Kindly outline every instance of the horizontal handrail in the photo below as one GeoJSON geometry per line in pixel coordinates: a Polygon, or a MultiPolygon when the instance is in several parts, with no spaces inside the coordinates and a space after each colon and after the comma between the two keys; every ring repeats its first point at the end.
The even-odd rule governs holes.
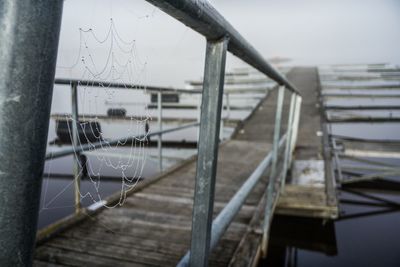
{"type": "Polygon", "coordinates": [[[131,141],[135,139],[142,139],[146,137],[157,136],[168,133],[192,127],[198,126],[200,122],[195,122],[197,123],[192,123],[183,125],[178,127],[171,128],[160,131],[156,131],[146,134],[135,136],[131,136],[117,139],[109,141],[101,141],[89,144],[85,144],[75,148],[73,147],[61,151],[51,152],[47,153],[45,158],[46,160],[53,159],[70,155],[79,152],[101,148],[105,145],[116,145],[121,142],[131,141]]]}
{"type": "MultiPolygon", "coordinates": [[[[214,220],[213,219],[211,234],[210,251],[212,251],[217,245],[219,241],[237,214],[240,210],[245,201],[254,188],[258,183],[268,167],[269,167],[272,161],[273,155],[272,150],[262,161],[232,198],[214,220]]],[[[190,255],[190,250],[185,255],[177,265],[177,266],[181,267],[189,265],[190,255]]],[[[287,133],[283,136],[282,136],[279,142],[279,149],[282,148],[287,137],[287,133]]]]}
{"type": "MultiPolygon", "coordinates": [[[[201,94],[203,90],[199,89],[184,89],[168,87],[164,87],[143,85],[126,83],[115,83],[103,81],[93,80],[66,79],[57,78],[54,83],[58,85],[68,85],[77,84],[81,86],[92,87],[106,87],[122,89],[143,90],[150,92],[180,93],[181,94],[201,94]]],[[[270,89],[270,87],[258,87],[256,88],[233,88],[229,89],[229,88],[224,89],[224,94],[236,94],[252,92],[264,92],[270,89]]]]}
{"type": "Polygon", "coordinates": [[[379,143],[400,143],[400,139],[376,139],[370,138],[356,137],[340,135],[333,134],[329,134],[329,136],[333,139],[341,140],[346,141],[360,142],[379,143]]]}
{"type": "Polygon", "coordinates": [[[54,83],[58,85],[70,85],[75,84],[83,86],[92,87],[108,87],[122,89],[130,89],[143,90],[157,92],[179,93],[196,94],[201,94],[202,90],[193,90],[173,88],[168,87],[152,86],[136,84],[126,83],[116,83],[104,81],[92,80],[67,79],[57,78],[54,83]]]}
{"type": "Polygon", "coordinates": [[[283,76],[263,58],[259,52],[239,34],[236,30],[208,1],[186,0],[146,0],[186,25],[204,36],[210,40],[218,40],[225,37],[229,37],[228,50],[235,55],[272,79],[280,85],[284,85],[287,89],[300,95],[296,88],[283,76]]]}

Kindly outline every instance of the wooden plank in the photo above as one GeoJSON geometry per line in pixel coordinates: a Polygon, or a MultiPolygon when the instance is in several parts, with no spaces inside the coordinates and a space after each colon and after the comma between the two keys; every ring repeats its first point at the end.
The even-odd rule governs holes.
{"type": "Polygon", "coordinates": [[[254,214],[250,222],[246,232],[243,236],[241,240],[230,261],[228,266],[232,267],[241,266],[241,267],[248,266],[256,266],[258,262],[259,258],[261,254],[260,246],[262,237],[262,224],[264,215],[263,215],[266,203],[266,194],[263,194],[257,206],[256,212],[254,214]]]}
{"type": "MultiPolygon", "coordinates": [[[[138,193],[133,197],[128,199],[124,205],[124,208],[131,209],[141,210],[146,211],[157,211],[160,209],[168,210],[171,213],[175,214],[179,213],[187,216],[191,216],[192,211],[191,210],[193,203],[193,198],[185,198],[173,196],[166,196],[155,194],[138,193]]],[[[236,220],[237,222],[246,223],[254,212],[254,207],[246,204],[238,215],[236,220]]],[[[222,210],[226,204],[226,202],[214,202],[214,214],[218,214],[222,210]]]]}
{"type": "MultiPolygon", "coordinates": [[[[104,207],[100,207],[99,209],[95,210],[90,210],[83,208],[79,214],[74,214],[67,217],[50,225],[45,228],[38,231],[36,239],[36,245],[39,245],[52,237],[59,232],[64,231],[78,224],[96,214],[104,209],[104,207]]],[[[134,190],[127,193],[127,196],[139,191],[167,176],[183,168],[196,160],[196,154],[183,161],[179,164],[173,166],[169,168],[162,173],[146,179],[138,183],[134,190]]],[[[116,193],[105,199],[108,206],[112,206],[120,201],[120,192],[116,192],[116,193]]]]}
{"type": "MultiPolygon", "coordinates": [[[[92,232],[95,234],[109,234],[111,239],[115,236],[121,235],[130,237],[134,240],[137,239],[160,240],[167,240],[174,243],[181,244],[188,244],[190,237],[190,233],[191,227],[184,227],[173,225],[167,225],[138,220],[132,220],[125,218],[117,218],[106,217],[97,219],[97,221],[93,223],[88,222],[70,230],[63,233],[68,234],[78,232],[85,232],[88,234],[92,232]]],[[[240,239],[240,234],[244,232],[245,228],[234,224],[227,231],[223,238],[229,241],[236,241],[240,239]]]]}
{"type": "MultiPolygon", "coordinates": [[[[98,256],[94,256],[86,253],[82,253],[74,251],[67,249],[54,248],[49,246],[42,246],[35,250],[35,258],[43,262],[49,262],[49,267],[52,264],[81,267],[84,266],[92,266],[107,267],[111,266],[116,267],[126,267],[130,266],[135,267],[144,266],[144,264],[136,264],[131,262],[127,262],[123,260],[119,260],[111,259],[102,255],[98,256]]],[[[153,266],[148,264],[145,266],[153,266]]]]}
{"type": "Polygon", "coordinates": [[[338,110],[328,110],[327,113],[327,118],[329,122],[347,122],[351,123],[356,122],[389,122],[400,121],[400,112],[392,110],[356,110],[352,111],[338,110]]]}
{"type": "Polygon", "coordinates": [[[359,140],[353,139],[355,140],[340,140],[340,144],[343,146],[343,151],[338,153],[345,156],[356,157],[361,157],[384,158],[400,158],[400,142],[389,141],[389,140],[385,141],[375,140],[359,140]]]}
{"type": "Polygon", "coordinates": [[[278,214],[297,216],[303,217],[326,218],[336,218],[338,215],[338,210],[337,206],[328,206],[326,200],[326,193],[324,187],[307,186],[297,185],[287,185],[285,188],[285,192],[280,197],[278,201],[276,212],[278,214]]]}
{"type": "MultiPolygon", "coordinates": [[[[184,243],[178,243],[172,242],[168,239],[154,239],[136,238],[131,236],[119,235],[114,235],[111,240],[107,234],[92,233],[91,231],[88,232],[76,232],[73,234],[62,234],[66,243],[70,239],[78,239],[85,243],[92,242],[103,246],[105,242],[107,245],[111,245],[132,250],[138,251],[138,253],[147,254],[147,256],[165,258],[172,258],[173,261],[177,260],[185,253],[188,248],[189,239],[184,243]],[[158,253],[156,254],[150,254],[152,253],[158,253]]],[[[214,251],[217,256],[214,260],[216,262],[227,262],[230,258],[230,253],[232,253],[236,246],[236,242],[232,242],[232,240],[225,239],[221,241],[221,245],[214,251]]],[[[190,236],[190,231],[186,233],[190,236]]]]}
{"type": "Polygon", "coordinates": [[[66,266],[64,265],[57,264],[53,263],[46,262],[44,261],[34,260],[33,265],[35,267],[55,267],[66,266]]]}
{"type": "Polygon", "coordinates": [[[89,239],[83,240],[72,238],[57,238],[46,244],[46,246],[61,249],[63,249],[78,253],[85,253],[92,256],[107,258],[116,261],[124,261],[138,266],[145,265],[150,262],[152,265],[163,266],[172,266],[176,261],[177,256],[163,254],[155,252],[139,250],[132,248],[127,248],[120,245],[113,245],[107,242],[108,241],[103,242],[88,240],[89,239]]]}

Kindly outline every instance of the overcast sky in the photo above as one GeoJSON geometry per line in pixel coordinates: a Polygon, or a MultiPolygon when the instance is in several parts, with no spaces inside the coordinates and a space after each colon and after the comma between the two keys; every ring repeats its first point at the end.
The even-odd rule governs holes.
{"type": "MultiPolygon", "coordinates": [[[[293,64],[308,65],[338,63],[370,63],[379,62],[400,63],[400,1],[395,0],[241,0],[212,0],[211,2],[220,12],[266,58],[278,56],[293,58],[293,64]]],[[[139,57],[145,63],[146,83],[169,86],[181,86],[185,80],[201,77],[203,68],[205,40],[201,36],[143,0],[65,0],[58,65],[67,66],[74,62],[79,50],[79,28],[87,29],[91,28],[99,36],[105,36],[112,18],[121,37],[126,40],[136,40],[135,56],[139,57]]],[[[92,43],[90,48],[96,61],[100,66],[107,53],[107,46],[92,43]]],[[[68,77],[78,74],[58,68],[57,76],[68,77]]],[[[240,61],[229,58],[228,67],[237,66],[240,61]]]]}
{"type": "MultiPolygon", "coordinates": [[[[212,0],[211,4],[266,58],[277,57],[290,57],[293,65],[312,65],[342,63],[379,63],[384,62],[400,64],[400,0],[238,0],[212,0]]],[[[135,49],[133,55],[134,66],[133,75],[129,81],[142,84],[182,87],[186,80],[201,78],[204,64],[205,42],[204,38],[195,32],[143,0],[65,0],[56,76],[63,78],[82,78],[83,65],[79,64],[70,69],[64,67],[73,65],[79,56],[84,56],[87,63],[92,62],[96,67],[92,69],[101,70],[106,63],[110,46],[110,42],[98,43],[89,33],[85,34],[89,54],[83,47],[79,55],[79,48],[82,43],[80,36],[80,28],[84,30],[92,29],[97,38],[104,38],[107,34],[112,19],[116,30],[122,39],[129,42],[135,40],[135,49]]],[[[70,101],[69,90],[55,88],[53,100],[53,112],[70,112],[70,101]]],[[[241,61],[229,55],[226,69],[244,65],[241,61]]],[[[129,57],[114,46],[113,51],[122,63],[129,57]]],[[[114,100],[133,99],[125,92],[118,92],[114,100]]],[[[97,106],[104,106],[108,92],[101,92],[97,106]]],[[[90,104],[89,99],[80,101],[86,110],[90,104]]]]}

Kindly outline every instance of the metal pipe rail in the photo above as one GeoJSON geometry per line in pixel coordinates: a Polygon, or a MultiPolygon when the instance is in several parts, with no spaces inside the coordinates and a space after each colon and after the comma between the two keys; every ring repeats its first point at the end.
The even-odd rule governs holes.
{"type": "Polygon", "coordinates": [[[239,34],[233,26],[211,5],[207,1],[189,0],[145,0],[149,2],[204,36],[209,40],[218,40],[225,37],[229,38],[228,50],[232,53],[275,81],[280,85],[284,85],[288,89],[293,92],[300,94],[294,86],[263,58],[259,52],[239,34]]]}
{"type": "Polygon", "coordinates": [[[156,131],[136,136],[130,136],[109,141],[105,140],[89,144],[79,145],[79,139],[78,126],[79,122],[78,99],[78,95],[77,91],[79,85],[94,87],[107,87],[127,89],[145,89],[145,86],[119,83],[113,83],[91,80],[78,80],[56,79],[54,84],[69,85],[71,89],[72,116],[73,120],[71,136],[72,138],[72,147],[59,151],[48,153],[46,155],[45,160],[50,160],[74,154],[76,154],[73,164],[73,168],[75,203],[75,213],[79,214],[81,210],[80,195],[81,168],[83,168],[80,163],[79,154],[82,152],[101,148],[105,146],[113,146],[122,143],[131,142],[135,139],[142,139],[146,137],[157,136],[157,142],[159,166],[159,170],[161,173],[163,169],[162,146],[162,135],[168,133],[192,127],[198,126],[199,122],[188,124],[173,128],[162,130],[162,95],[165,91],[170,92],[187,93],[194,94],[202,92],[198,90],[188,90],[174,89],[159,87],[155,87],[149,86],[149,88],[157,93],[158,123],[158,131],[156,131]]]}
{"type": "Polygon", "coordinates": [[[32,263],[39,207],[42,176],[43,171],[52,95],[63,4],[63,0],[29,0],[25,1],[4,0],[0,2],[0,91],[0,218],[0,266],[31,266],[32,263]]]}
{"type": "MultiPolygon", "coordinates": [[[[40,196],[40,187],[44,161],[52,92],[54,85],[55,66],[62,11],[62,0],[52,0],[28,1],[29,5],[9,0],[4,0],[4,8],[0,10],[0,25],[10,25],[10,27],[0,27],[0,39],[7,40],[0,43],[0,60],[3,66],[0,70],[0,94],[6,101],[0,102],[0,107],[9,111],[0,115],[0,138],[2,142],[0,169],[0,196],[5,202],[0,208],[0,234],[6,236],[0,240],[0,262],[8,266],[31,265],[40,196]],[[23,147],[14,148],[16,139],[29,141],[22,143],[23,147]],[[15,184],[25,190],[15,190],[15,184]],[[28,45],[25,40],[33,40],[28,45]],[[15,202],[20,203],[16,208],[15,202]]],[[[202,97],[194,204],[193,208],[191,254],[190,261],[191,266],[207,266],[210,249],[216,246],[218,238],[227,227],[226,222],[231,219],[231,215],[222,217],[211,228],[212,220],[223,94],[226,56],[226,52],[229,51],[294,94],[295,108],[291,132],[286,143],[292,154],[296,139],[301,98],[299,93],[293,85],[267,62],[207,1],[191,0],[146,0],[206,37],[207,43],[203,87],[202,91],[194,91],[148,86],[146,90],[162,92],[202,93],[202,97]]],[[[144,86],[100,82],[57,79],[56,84],[70,85],[74,91],[81,82],[87,86],[110,87],[125,89],[139,89],[144,86]]],[[[276,198],[268,199],[266,208],[263,245],[268,232],[271,215],[276,198]]],[[[248,190],[247,185],[235,195],[235,204],[230,204],[224,208],[224,214],[232,214],[238,211],[237,201],[243,197],[242,193],[248,190]]],[[[278,138],[274,138],[274,149],[270,160],[265,159],[264,164],[272,162],[274,170],[277,160],[278,138]]],[[[76,147],[76,141],[74,150],[55,152],[52,158],[83,151],[82,147],[76,147]]],[[[279,136],[281,120],[277,115],[275,126],[275,136],[279,136]]],[[[277,184],[274,177],[269,177],[268,192],[277,184]]],[[[177,129],[168,129],[148,134],[157,136],[177,129]]],[[[77,99],[74,95],[75,106],[74,117],[78,118],[77,99]]],[[[251,177],[255,181],[258,174],[257,169],[251,177]]],[[[98,142],[95,147],[100,147],[106,143],[98,142]]],[[[286,167],[290,165],[291,156],[288,157],[286,167]]],[[[282,97],[277,106],[282,107],[282,97]]],[[[119,140],[113,140],[111,144],[117,144],[119,140]]],[[[286,169],[281,172],[285,178],[286,169]]],[[[194,126],[185,125],[180,128],[194,126]]]]}
{"type": "Polygon", "coordinates": [[[155,92],[181,93],[192,94],[201,94],[202,90],[193,90],[174,88],[155,86],[151,86],[136,84],[122,83],[104,82],[106,81],[89,80],[67,79],[63,79],[57,78],[59,79],[55,79],[54,84],[61,85],[71,85],[76,84],[81,86],[94,87],[109,88],[107,87],[122,89],[128,89],[145,90],[155,92]]]}
{"type": "MultiPolygon", "coordinates": [[[[237,214],[240,210],[247,198],[254,188],[258,183],[265,173],[266,169],[271,165],[273,158],[273,152],[271,151],[261,162],[241,187],[230,200],[227,204],[223,209],[212,222],[212,229],[211,236],[210,251],[212,251],[217,245],[219,241],[237,214]]],[[[188,266],[190,258],[190,252],[189,250],[177,265],[178,267],[188,266]]],[[[285,142],[287,138],[287,133],[279,140],[279,149],[282,149],[285,142]]]]}
{"type": "MultiPolygon", "coordinates": [[[[159,93],[157,92],[166,93],[192,94],[202,94],[202,89],[187,89],[168,87],[155,86],[138,84],[122,83],[117,83],[94,80],[67,79],[66,79],[56,78],[54,84],[59,85],[67,85],[71,86],[75,84],[82,86],[90,87],[111,88],[123,89],[140,90],[145,90],[150,92],[159,93]]],[[[259,87],[255,88],[237,88],[225,89],[224,92],[226,94],[230,94],[255,93],[263,93],[269,90],[271,87],[259,87]]]]}
{"type": "MultiPolygon", "coordinates": [[[[290,166],[295,145],[299,121],[301,98],[293,92],[291,96],[288,123],[286,133],[279,139],[282,122],[283,97],[284,87],[279,87],[274,133],[273,148],[236,193],[234,196],[213,221],[208,239],[209,245],[206,252],[200,251],[207,260],[210,252],[217,246],[219,241],[240,209],[246,199],[267,169],[270,167],[270,172],[266,195],[267,195],[264,218],[263,236],[261,246],[261,253],[265,256],[270,225],[277,198],[283,187],[284,187],[287,171],[290,166]],[[278,164],[277,163],[280,155],[282,156],[283,164],[279,171],[277,171],[278,164]],[[280,150],[285,147],[284,153],[280,153],[280,150]]],[[[207,266],[207,261],[198,257],[195,253],[199,253],[196,247],[192,247],[179,262],[177,266],[181,267],[188,266],[207,266]],[[192,259],[190,251],[194,251],[194,259],[192,259]]],[[[205,233],[203,232],[194,231],[195,226],[192,225],[192,242],[197,242],[193,235],[200,235],[205,233]]],[[[195,202],[193,214],[196,214],[196,204],[195,202]]],[[[206,197],[212,198],[212,194],[206,197]]]]}
{"type": "MultiPolygon", "coordinates": [[[[300,105],[301,99],[300,94],[292,84],[269,64],[207,1],[187,0],[146,0],[173,17],[174,17],[201,34],[207,39],[202,101],[200,123],[200,128],[196,177],[192,220],[191,255],[184,263],[193,266],[207,266],[210,249],[211,229],[211,225],[214,201],[214,197],[218,151],[218,145],[223,91],[225,70],[226,52],[229,51],[275,81],[280,85],[277,114],[275,125],[272,160],[272,173],[268,187],[268,192],[273,192],[275,182],[274,177],[278,154],[278,140],[281,123],[281,115],[282,109],[284,88],[289,90],[297,96],[291,99],[300,105]]],[[[268,231],[274,205],[270,203],[275,201],[273,194],[267,194],[268,198],[265,210],[265,218],[262,248],[263,254],[265,254],[268,231]]],[[[293,130],[290,137],[290,153],[292,153],[296,138],[297,130],[293,130]]],[[[293,119],[293,124],[289,126],[296,127],[293,119]]],[[[288,156],[284,160],[288,160],[292,157],[288,156]]],[[[290,165],[285,162],[285,168],[290,165]]]]}
{"type": "Polygon", "coordinates": [[[124,138],[115,139],[110,141],[101,141],[90,144],[86,144],[66,149],[59,151],[47,153],[45,159],[49,160],[62,157],[89,150],[98,149],[104,146],[109,146],[116,145],[121,142],[133,141],[135,139],[142,139],[148,136],[148,137],[157,136],[168,133],[181,130],[192,127],[198,126],[200,124],[197,122],[193,123],[187,124],[181,126],[167,129],[160,131],[156,131],[146,134],[135,136],[131,136],[124,138]]]}

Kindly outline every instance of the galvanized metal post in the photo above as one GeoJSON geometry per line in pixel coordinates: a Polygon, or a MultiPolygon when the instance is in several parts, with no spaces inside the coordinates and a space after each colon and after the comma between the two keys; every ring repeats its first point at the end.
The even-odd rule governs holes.
{"type": "Polygon", "coordinates": [[[229,93],[226,93],[226,99],[227,113],[226,117],[229,121],[230,117],[230,102],[229,93]]]}
{"type": "MultiPolygon", "coordinates": [[[[162,95],[161,91],[158,91],[157,96],[158,117],[158,126],[160,133],[162,130],[162,95]]],[[[158,136],[157,144],[158,150],[159,168],[160,173],[162,170],[162,134],[161,132],[158,136]]]]}
{"type": "Polygon", "coordinates": [[[288,121],[287,126],[287,136],[286,141],[284,158],[283,175],[281,182],[281,192],[284,192],[285,183],[286,181],[287,171],[290,166],[289,161],[289,155],[291,152],[291,147],[293,135],[292,136],[293,128],[293,124],[294,112],[296,100],[296,94],[292,92],[291,97],[290,104],[288,121]]]}
{"type": "Polygon", "coordinates": [[[24,1],[4,0],[0,2],[0,134],[0,266],[31,266],[32,262],[36,231],[45,153],[57,53],[63,2],[62,0],[28,0],[24,1]]]}
{"type": "Polygon", "coordinates": [[[223,136],[224,130],[224,119],[225,118],[221,117],[220,130],[220,135],[219,133],[220,140],[223,140],[224,138],[224,134],[223,136]]]}
{"type": "Polygon", "coordinates": [[[199,140],[200,124],[201,108],[201,97],[198,97],[197,101],[198,101],[197,105],[197,109],[196,120],[198,124],[199,122],[199,126],[197,128],[197,138],[196,140],[198,145],[199,140]]]}
{"type": "Polygon", "coordinates": [[[338,174],[338,176],[336,180],[337,183],[341,183],[343,180],[342,169],[340,160],[338,155],[338,151],[339,149],[336,142],[336,138],[332,138],[334,137],[331,138],[332,142],[333,155],[335,160],[335,164],[336,170],[338,174]]]}
{"type": "Polygon", "coordinates": [[[278,94],[276,111],[275,118],[274,132],[273,141],[273,155],[271,172],[270,176],[270,180],[274,179],[273,177],[275,176],[277,164],[278,156],[278,146],[280,134],[282,118],[283,103],[284,99],[285,88],[284,86],[280,86],[278,90],[278,94]]]}
{"type": "MultiPolygon", "coordinates": [[[[72,139],[74,148],[79,147],[79,129],[78,131],[79,124],[78,101],[77,89],[78,85],[76,82],[71,84],[71,89],[72,123],[72,139]]],[[[80,152],[76,151],[74,152],[75,159],[73,165],[74,186],[75,198],[75,213],[79,213],[81,209],[81,204],[80,199],[81,201],[80,186],[81,175],[80,158],[80,152]]]]}
{"type": "Polygon", "coordinates": [[[262,256],[265,257],[266,255],[270,223],[272,216],[273,206],[276,194],[275,189],[276,182],[275,180],[276,168],[278,156],[279,138],[280,134],[282,113],[285,87],[281,85],[278,90],[277,107],[276,106],[275,120],[273,141],[272,162],[270,176],[267,189],[267,196],[264,219],[264,225],[261,249],[262,256]]]}
{"type": "Polygon", "coordinates": [[[200,130],[195,188],[193,212],[190,266],[207,266],[208,262],[210,243],[212,217],[213,211],[215,182],[218,156],[219,134],[223,93],[226,54],[228,41],[225,37],[224,39],[216,41],[207,41],[206,55],[201,109],[200,130]]]}
{"type": "MultiPolygon", "coordinates": [[[[272,157],[272,152],[269,152],[263,160],[252,173],[249,177],[243,184],[241,188],[237,191],[227,204],[213,221],[212,226],[210,246],[210,252],[214,250],[224,233],[232,222],[247,198],[263,176],[265,171],[271,163],[272,157]]],[[[180,267],[189,265],[190,255],[190,250],[181,259],[177,266],[180,267]]],[[[286,138],[282,137],[279,143],[279,149],[283,146],[285,139],[286,138]]]]}
{"type": "Polygon", "coordinates": [[[291,146],[290,144],[291,151],[289,155],[289,159],[288,164],[290,165],[292,161],[292,158],[293,154],[297,141],[298,131],[300,116],[301,107],[302,97],[299,95],[297,95],[296,98],[296,103],[294,111],[294,115],[293,128],[291,146]]]}
{"type": "Polygon", "coordinates": [[[225,120],[229,120],[228,119],[230,115],[230,108],[229,99],[229,95],[227,92],[225,95],[226,102],[226,106],[227,112],[225,116],[226,117],[221,118],[220,136],[220,140],[224,140],[224,132],[225,120]]]}

